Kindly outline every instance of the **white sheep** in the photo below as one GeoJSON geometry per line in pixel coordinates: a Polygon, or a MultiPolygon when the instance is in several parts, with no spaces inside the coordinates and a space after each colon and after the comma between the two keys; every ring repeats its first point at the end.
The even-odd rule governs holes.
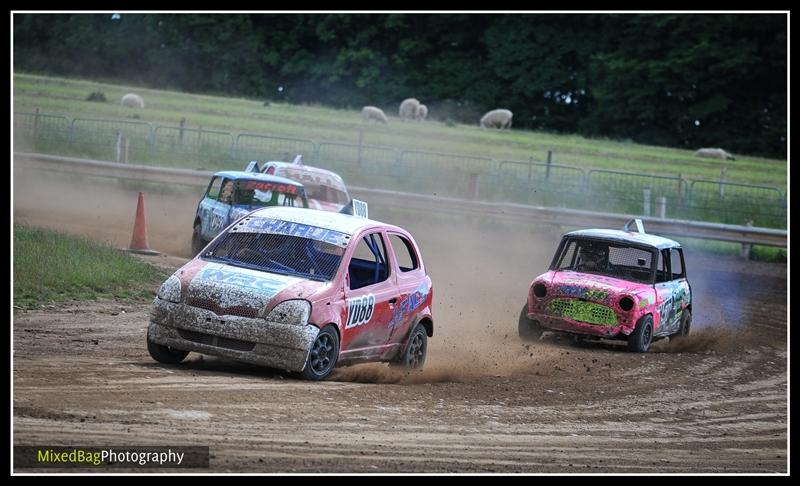
{"type": "Polygon", "coordinates": [[[124,106],[136,108],[143,108],[145,107],[143,98],[136,94],[130,93],[123,96],[121,100],[121,105],[124,106]]]}
{"type": "Polygon", "coordinates": [[[420,105],[420,103],[417,99],[413,98],[409,98],[400,103],[399,114],[400,118],[404,120],[411,119],[415,119],[417,116],[417,111],[420,105]]]}
{"type": "Polygon", "coordinates": [[[388,125],[388,119],[384,113],[381,109],[374,106],[364,106],[361,111],[361,115],[364,120],[375,120],[383,123],[388,125]]]}
{"type": "Polygon", "coordinates": [[[713,158],[725,160],[735,160],[734,156],[726,151],[720,148],[701,148],[695,152],[695,155],[700,157],[713,158]]]}
{"type": "Polygon", "coordinates": [[[513,115],[511,111],[506,109],[496,109],[486,113],[480,120],[480,124],[481,128],[496,127],[500,129],[511,128],[513,115]]]}
{"type": "Polygon", "coordinates": [[[428,110],[426,105],[422,104],[420,104],[417,109],[416,116],[416,120],[420,121],[424,121],[426,118],[428,114],[428,110]]]}

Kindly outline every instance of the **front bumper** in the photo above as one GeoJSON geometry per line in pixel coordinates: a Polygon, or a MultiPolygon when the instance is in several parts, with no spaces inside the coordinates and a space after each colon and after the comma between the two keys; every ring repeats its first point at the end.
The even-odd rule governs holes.
{"type": "Polygon", "coordinates": [[[304,369],[310,349],[319,332],[317,327],[309,324],[304,326],[281,324],[260,319],[226,315],[220,316],[211,311],[179,303],[173,303],[156,298],[154,302],[151,320],[148,330],[148,339],[152,342],[182,350],[231,358],[253,364],[299,372],[304,369]]]}
{"type": "Polygon", "coordinates": [[[614,339],[613,338],[625,339],[634,330],[627,326],[618,324],[613,326],[593,324],[578,321],[565,317],[556,317],[545,314],[533,313],[528,313],[528,318],[539,322],[541,326],[547,329],[614,339]]]}

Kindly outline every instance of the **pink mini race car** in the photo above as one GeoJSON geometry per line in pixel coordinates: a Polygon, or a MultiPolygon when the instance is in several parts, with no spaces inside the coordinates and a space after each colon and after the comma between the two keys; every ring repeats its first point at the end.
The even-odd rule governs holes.
{"type": "Polygon", "coordinates": [[[575,231],[564,234],[548,272],[535,278],[529,287],[528,298],[519,318],[519,336],[527,340],[538,339],[544,330],[562,331],[575,334],[579,338],[603,338],[625,340],[630,351],[647,352],[653,340],[665,337],[686,337],[691,327],[691,289],[686,276],[683,251],[678,243],[669,239],[644,233],[640,220],[635,220],[638,232],[627,231],[633,220],[622,231],[599,229],[575,231]]]}
{"type": "Polygon", "coordinates": [[[409,369],[421,369],[425,361],[428,337],[433,336],[432,287],[416,243],[409,233],[398,227],[351,215],[300,208],[275,206],[253,211],[226,228],[192,260],[179,269],[161,286],[156,297],[147,336],[149,354],[158,362],[178,364],[192,351],[225,357],[300,373],[307,379],[323,380],[337,365],[371,361],[393,362],[409,369]]]}

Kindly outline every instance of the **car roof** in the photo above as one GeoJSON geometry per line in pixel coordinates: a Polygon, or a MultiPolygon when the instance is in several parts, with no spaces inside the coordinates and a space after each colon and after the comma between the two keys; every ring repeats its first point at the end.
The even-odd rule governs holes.
{"type": "Polygon", "coordinates": [[[650,234],[607,229],[586,229],[569,232],[565,234],[564,237],[581,237],[636,244],[660,249],[680,247],[679,243],[673,240],[659,236],[650,234]]]}
{"type": "Polygon", "coordinates": [[[389,229],[402,229],[396,226],[365,218],[342,213],[303,208],[280,206],[270,206],[255,211],[249,214],[250,217],[265,217],[337,231],[346,234],[353,235],[364,228],[377,226],[389,229]]]}
{"type": "Polygon", "coordinates": [[[303,184],[295,180],[283,177],[255,172],[237,171],[221,171],[214,174],[215,177],[223,177],[235,180],[241,179],[256,180],[267,182],[271,182],[294,185],[302,188],[303,184]]]}
{"type": "Polygon", "coordinates": [[[275,165],[276,167],[303,170],[310,172],[314,172],[323,173],[330,175],[342,180],[341,176],[335,172],[325,169],[313,166],[302,164],[296,164],[287,162],[279,161],[265,161],[264,164],[266,167],[266,164],[275,165]]]}

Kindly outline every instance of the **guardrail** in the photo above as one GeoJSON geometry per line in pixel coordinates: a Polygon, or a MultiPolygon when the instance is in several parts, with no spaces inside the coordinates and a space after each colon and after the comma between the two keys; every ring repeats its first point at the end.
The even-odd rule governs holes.
{"type": "MultiPolygon", "coordinates": [[[[545,223],[566,226],[621,227],[633,217],[641,218],[650,232],[665,236],[688,237],[738,243],[745,245],[761,245],[787,248],[787,230],[684,220],[647,217],[637,215],[609,213],[508,203],[495,203],[357,187],[349,187],[350,192],[355,196],[372,204],[418,210],[428,212],[456,214],[475,216],[480,215],[499,219],[533,223],[545,223]]],[[[14,152],[14,169],[29,169],[82,174],[93,176],[205,187],[213,173],[209,171],[157,167],[29,153],[14,152]]]]}

